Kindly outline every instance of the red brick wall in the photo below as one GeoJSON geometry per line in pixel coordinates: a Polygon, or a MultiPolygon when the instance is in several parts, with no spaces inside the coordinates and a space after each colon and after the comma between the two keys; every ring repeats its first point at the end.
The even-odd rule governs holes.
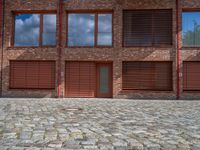
{"type": "Polygon", "coordinates": [[[1,60],[2,52],[2,25],[3,11],[3,5],[2,0],[0,0],[0,97],[1,95],[1,82],[2,84],[1,77],[1,66],[2,58],[1,60]]]}
{"type": "MultiPolygon", "coordinates": [[[[63,38],[62,43],[62,50],[61,81],[61,93],[64,97],[65,85],[64,86],[65,77],[65,61],[69,60],[80,61],[113,61],[113,89],[114,97],[119,98],[123,97],[124,98],[164,98],[168,99],[172,98],[176,98],[176,69],[176,41],[176,0],[102,0],[69,0],[64,2],[63,7],[63,22],[62,26],[63,30],[62,34],[63,38]],[[157,48],[159,47],[140,47],[126,48],[122,47],[122,11],[125,9],[173,9],[173,45],[170,47],[157,48]],[[113,19],[114,17],[114,36],[113,34],[114,42],[114,46],[111,48],[66,48],[66,10],[86,10],[113,10],[114,12],[113,19]],[[124,93],[122,90],[122,61],[173,61],[173,92],[156,92],[132,91],[124,93]]],[[[23,10],[57,10],[57,0],[50,0],[46,1],[36,0],[28,0],[24,1],[20,0],[6,0],[5,37],[4,57],[3,76],[3,96],[17,97],[15,96],[33,97],[56,97],[56,90],[51,91],[23,90],[9,90],[9,60],[57,60],[57,48],[17,48],[11,47],[12,30],[12,24],[13,20],[12,11],[23,10]]],[[[183,60],[200,60],[199,48],[192,48],[189,50],[181,50],[181,68],[183,60]]],[[[181,12],[182,8],[200,8],[200,0],[182,0],[179,12],[181,12]]],[[[188,94],[181,91],[182,98],[200,98],[200,94],[196,93],[188,94]]],[[[179,25],[181,28],[181,21],[179,25]]],[[[181,84],[182,82],[182,76],[181,78],[181,84]]],[[[181,13],[179,17],[181,18],[181,13]]],[[[58,22],[59,20],[57,16],[58,22]]],[[[58,25],[57,30],[58,32],[58,25]]]]}

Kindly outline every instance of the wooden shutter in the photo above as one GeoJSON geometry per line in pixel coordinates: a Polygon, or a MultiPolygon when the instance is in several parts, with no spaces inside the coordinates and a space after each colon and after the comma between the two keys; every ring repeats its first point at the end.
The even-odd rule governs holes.
{"type": "Polygon", "coordinates": [[[124,90],[164,90],[168,91],[172,90],[172,63],[170,62],[123,62],[123,81],[122,85],[124,90]]]}
{"type": "Polygon", "coordinates": [[[172,14],[172,10],[155,10],[153,14],[153,44],[156,45],[172,45],[172,14]]]}
{"type": "Polygon", "coordinates": [[[123,18],[123,26],[124,46],[144,46],[142,45],[148,46],[152,45],[152,23],[151,25],[152,19],[152,12],[147,10],[140,10],[136,11],[124,11],[123,18]]]}
{"type": "Polygon", "coordinates": [[[65,92],[67,97],[95,97],[96,77],[96,70],[95,63],[91,62],[66,62],[66,79],[65,77],[66,85],[65,92]]]}
{"type": "Polygon", "coordinates": [[[128,47],[131,46],[144,46],[163,45],[171,45],[172,43],[172,10],[125,10],[123,13],[123,44],[128,47]]]}
{"type": "Polygon", "coordinates": [[[200,91],[200,79],[199,81],[200,75],[200,62],[184,62],[183,65],[183,90],[186,91],[200,91]]]}
{"type": "Polygon", "coordinates": [[[55,62],[51,61],[11,61],[10,64],[10,88],[17,89],[54,89],[55,87],[55,62]]]}

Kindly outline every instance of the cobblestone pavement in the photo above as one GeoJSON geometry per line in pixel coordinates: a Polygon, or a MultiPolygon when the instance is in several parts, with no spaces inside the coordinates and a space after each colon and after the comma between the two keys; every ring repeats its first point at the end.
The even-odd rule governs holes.
{"type": "Polygon", "coordinates": [[[0,150],[53,150],[57,149],[66,150],[86,150],[143,150],[200,150],[200,101],[153,101],[147,100],[143,101],[127,100],[91,99],[63,99],[59,100],[53,99],[0,99],[0,150]]]}

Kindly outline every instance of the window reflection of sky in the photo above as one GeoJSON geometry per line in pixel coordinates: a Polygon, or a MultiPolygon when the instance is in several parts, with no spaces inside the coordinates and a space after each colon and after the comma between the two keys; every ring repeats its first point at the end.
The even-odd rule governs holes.
{"type": "MultiPolygon", "coordinates": [[[[40,14],[20,14],[15,17],[15,46],[39,46],[40,25],[40,14]]],[[[44,31],[43,36],[43,45],[47,45],[51,44],[55,45],[56,33],[56,15],[44,15],[44,22],[43,27],[44,31]]]]}

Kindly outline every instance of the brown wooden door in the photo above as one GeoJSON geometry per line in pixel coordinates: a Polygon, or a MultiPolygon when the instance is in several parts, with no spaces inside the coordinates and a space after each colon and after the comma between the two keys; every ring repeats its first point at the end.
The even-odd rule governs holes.
{"type": "Polygon", "coordinates": [[[97,64],[97,97],[105,98],[109,98],[112,97],[112,64],[104,63],[100,63],[102,64],[97,64]]]}

